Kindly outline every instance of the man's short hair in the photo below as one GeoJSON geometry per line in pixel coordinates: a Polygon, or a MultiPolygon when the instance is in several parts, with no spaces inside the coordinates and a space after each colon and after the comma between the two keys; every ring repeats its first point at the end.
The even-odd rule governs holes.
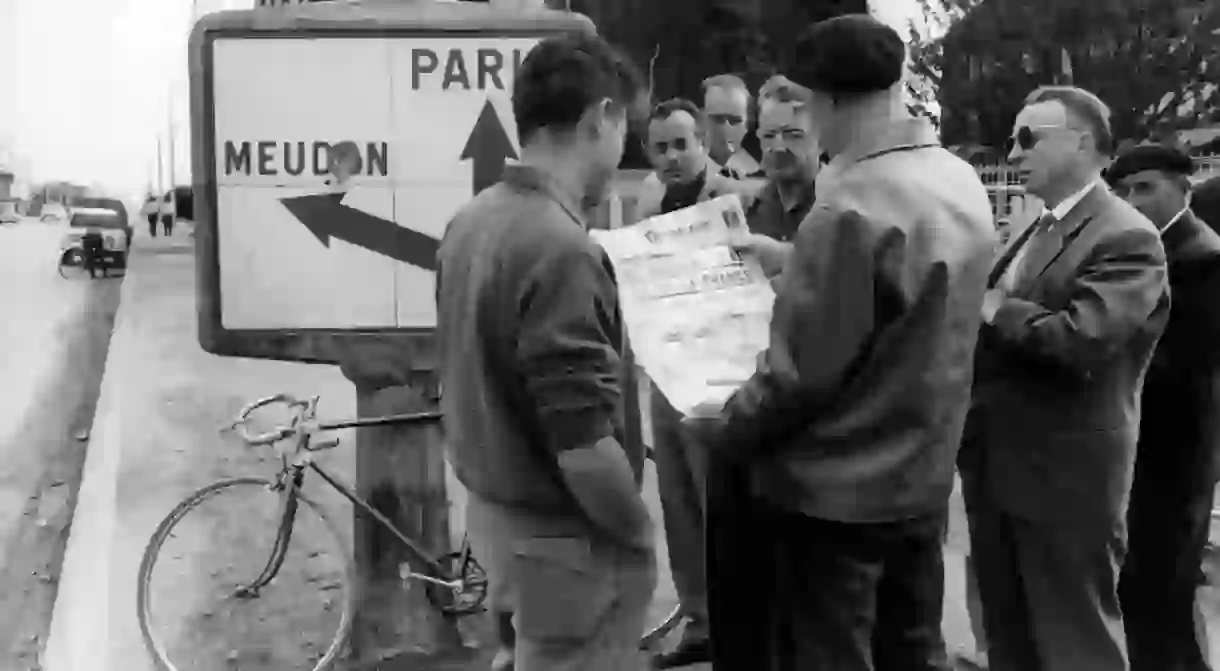
{"type": "Polygon", "coordinates": [[[781,74],[777,74],[769,79],[760,89],[759,96],[760,101],[772,100],[785,103],[794,103],[801,105],[808,103],[811,99],[812,93],[808,88],[794,82],[781,74]]]}
{"type": "Polygon", "coordinates": [[[1188,177],[1194,170],[1194,165],[1189,156],[1177,149],[1166,145],[1154,144],[1147,144],[1133,147],[1121,152],[1106,171],[1105,176],[1108,183],[1113,185],[1134,174],[1151,170],[1159,171],[1173,177],[1188,177]]]}
{"type": "Polygon", "coordinates": [[[678,112],[687,112],[699,125],[702,120],[702,110],[690,100],[683,98],[672,98],[656,105],[649,116],[649,120],[664,120],[678,112]]]}
{"type": "Polygon", "coordinates": [[[719,74],[708,77],[701,82],[701,90],[705,97],[709,89],[714,88],[722,88],[732,90],[739,90],[745,93],[748,99],[750,96],[749,88],[743,79],[735,74],[726,73],[724,74],[719,74]]]}
{"type": "Polygon", "coordinates": [[[794,45],[790,75],[802,85],[837,98],[851,98],[887,90],[902,79],[908,49],[897,31],[867,14],[845,14],[814,24],[799,34],[794,45]]]}
{"type": "Polygon", "coordinates": [[[640,72],[626,56],[598,36],[577,32],[546,38],[533,47],[526,56],[516,74],[513,85],[512,106],[520,141],[524,143],[543,127],[570,131],[589,108],[605,99],[632,112],[645,88],[640,72]]]}
{"type": "Polygon", "coordinates": [[[1097,151],[1106,156],[1113,155],[1115,143],[1110,123],[1111,113],[1110,108],[1094,94],[1084,89],[1072,86],[1053,85],[1040,87],[1029,94],[1023,103],[1027,106],[1054,101],[1060,103],[1065,109],[1069,117],[1074,117],[1078,122],[1086,125],[1089,132],[1093,135],[1097,151]]]}

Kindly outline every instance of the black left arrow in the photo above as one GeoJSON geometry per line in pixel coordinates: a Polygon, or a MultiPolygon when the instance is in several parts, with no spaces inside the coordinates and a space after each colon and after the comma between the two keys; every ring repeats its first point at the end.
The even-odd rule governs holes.
{"type": "Polygon", "coordinates": [[[327,248],[332,237],[425,270],[436,271],[439,240],[430,236],[342,204],[343,193],[330,193],[280,199],[285,207],[327,248]]]}

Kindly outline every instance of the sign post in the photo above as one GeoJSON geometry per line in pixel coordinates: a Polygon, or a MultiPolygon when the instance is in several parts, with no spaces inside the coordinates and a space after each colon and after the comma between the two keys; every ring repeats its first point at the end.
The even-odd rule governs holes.
{"type": "MultiPolygon", "coordinates": [[[[447,222],[474,194],[497,182],[505,163],[518,157],[510,100],[513,75],[530,48],[546,35],[594,29],[584,16],[542,9],[511,12],[482,3],[416,2],[291,2],[260,0],[260,6],[293,6],[218,13],[201,18],[191,37],[192,169],[196,212],[199,338],[203,350],[219,355],[338,365],[356,389],[358,414],[365,417],[436,408],[439,395],[434,345],[436,253],[447,222]]],[[[357,514],[353,535],[358,577],[350,669],[433,668],[447,660],[490,659],[495,638],[486,617],[461,627],[432,607],[422,584],[400,579],[399,566],[411,560],[381,527],[357,514]]],[[[357,430],[357,492],[437,557],[451,550],[450,509],[440,427],[385,427],[357,430]]]]}

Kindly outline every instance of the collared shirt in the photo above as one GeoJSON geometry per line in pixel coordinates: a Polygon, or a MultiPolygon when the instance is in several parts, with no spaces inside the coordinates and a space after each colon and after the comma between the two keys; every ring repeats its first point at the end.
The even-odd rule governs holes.
{"type": "Polygon", "coordinates": [[[481,500],[547,514],[578,517],[579,509],[559,474],[556,453],[586,446],[610,436],[617,437],[639,480],[644,461],[643,446],[626,440],[622,393],[631,382],[626,339],[612,265],[605,251],[589,236],[580,213],[580,195],[565,191],[555,179],[531,166],[507,165],[502,181],[482,191],[453,217],[447,227],[438,253],[436,338],[443,394],[440,403],[446,418],[447,457],[460,481],[481,500]]]}
{"type": "Polygon", "coordinates": [[[1161,236],[1163,237],[1167,231],[1181,220],[1187,212],[1191,210],[1191,205],[1189,199],[1188,199],[1185,207],[1180,210],[1166,225],[1161,231],[1161,236]]]}
{"type": "Polygon", "coordinates": [[[774,239],[787,242],[792,240],[804,218],[808,215],[815,202],[815,182],[811,181],[800,192],[797,201],[789,206],[784,203],[777,185],[769,180],[759,193],[746,215],[748,229],[753,233],[765,235],[774,239]]]}
{"type": "MultiPolygon", "coordinates": [[[[1043,226],[1043,220],[1049,213],[1053,219],[1047,225],[1052,231],[1057,223],[1063,221],[1080,202],[1095,188],[1103,185],[1099,180],[1093,180],[1050,210],[1044,208],[1044,212],[1032,226],[1043,226]]],[[[997,288],[1010,293],[1015,286],[1016,277],[1023,262],[1030,246],[1029,241],[1040,232],[1036,230],[1026,237],[1021,247],[1012,258],[1004,273],[997,283],[997,288]]]]}

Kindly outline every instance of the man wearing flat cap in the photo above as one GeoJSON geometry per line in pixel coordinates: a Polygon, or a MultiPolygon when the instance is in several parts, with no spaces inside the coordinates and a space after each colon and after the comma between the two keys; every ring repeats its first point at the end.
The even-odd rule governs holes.
{"type": "Polygon", "coordinates": [[[1168,323],[1147,372],[1142,395],[1142,415],[1128,515],[1129,550],[1120,577],[1119,592],[1132,671],[1207,671],[1207,638],[1198,638],[1196,597],[1203,551],[1209,532],[1213,493],[1220,471],[1220,237],[1189,209],[1191,159],[1179,151],[1159,144],[1134,147],[1118,157],[1106,173],[1108,183],[1159,229],[1167,257],[1172,304],[1168,323]]]}
{"type": "Polygon", "coordinates": [[[754,375],[722,406],[706,404],[691,421],[707,446],[744,472],[749,488],[741,499],[753,524],[735,550],[758,564],[714,579],[749,583],[750,589],[730,590],[743,600],[735,609],[712,601],[711,609],[735,611],[736,621],[712,614],[712,639],[715,668],[737,670],[866,669],[916,671],[948,668],[941,630],[944,572],[942,546],[957,447],[969,401],[973,350],[996,239],[988,195],[973,168],[942,148],[928,121],[910,117],[903,100],[904,42],[894,30],[866,15],[845,15],[814,25],[799,40],[791,78],[812,91],[805,110],[832,160],[817,182],[815,205],[798,229],[777,284],[769,344],[754,375]]]}

